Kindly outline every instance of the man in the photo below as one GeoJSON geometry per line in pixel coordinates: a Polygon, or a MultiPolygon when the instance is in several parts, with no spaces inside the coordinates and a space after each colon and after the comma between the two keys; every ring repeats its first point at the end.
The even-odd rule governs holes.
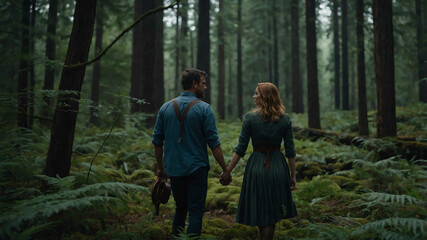
{"type": "MultiPolygon", "coordinates": [[[[155,147],[155,154],[158,168],[157,177],[164,179],[170,177],[173,196],[176,203],[175,215],[173,219],[172,232],[173,236],[178,236],[184,229],[187,212],[189,212],[189,222],[187,234],[200,236],[202,225],[202,218],[204,213],[207,189],[207,182],[209,167],[209,160],[206,146],[209,146],[215,159],[225,172],[227,168],[218,136],[213,110],[209,104],[201,101],[197,102],[196,100],[203,97],[206,89],[206,73],[200,70],[189,68],[182,73],[182,86],[184,90],[176,100],[176,111],[172,100],[163,105],[158,113],[153,135],[152,140],[155,147]],[[188,111],[182,126],[178,117],[185,115],[185,110],[189,104],[194,104],[188,111]],[[163,144],[164,146],[164,160],[163,157],[163,144]]],[[[222,184],[228,184],[231,180],[231,175],[222,173],[220,179],[222,184]]]]}

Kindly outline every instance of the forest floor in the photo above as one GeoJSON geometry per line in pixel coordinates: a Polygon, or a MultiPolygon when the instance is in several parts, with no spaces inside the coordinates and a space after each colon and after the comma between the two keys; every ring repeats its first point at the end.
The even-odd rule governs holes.
{"type": "MultiPolygon", "coordinates": [[[[146,116],[136,114],[124,116],[122,121],[109,134],[113,116],[100,127],[88,126],[84,123],[86,115],[80,116],[76,130],[70,176],[65,178],[51,178],[41,174],[45,161],[50,139],[49,131],[43,126],[37,126],[30,130],[23,130],[11,125],[0,129],[0,136],[4,136],[0,142],[0,217],[0,239],[169,239],[174,211],[173,198],[160,207],[160,216],[156,216],[150,196],[150,188],[155,178],[156,163],[151,140],[152,130],[139,126],[146,116]],[[108,140],[103,147],[102,142],[108,136],[108,140]],[[94,164],[88,172],[92,159],[94,164]]],[[[328,136],[312,139],[307,135],[295,133],[297,189],[293,194],[299,216],[276,223],[275,239],[427,239],[427,234],[424,230],[427,226],[427,160],[399,153],[399,147],[394,138],[379,139],[373,138],[361,140],[357,146],[340,143],[339,137],[328,136]]],[[[233,172],[233,182],[228,186],[223,186],[217,181],[221,170],[209,151],[209,157],[211,165],[202,234],[203,239],[258,239],[258,228],[234,223],[245,166],[252,149],[249,144],[246,157],[242,158],[233,172]]],[[[397,109],[398,136],[414,136],[415,141],[421,144],[427,143],[427,103],[397,109]]],[[[357,135],[357,113],[353,111],[337,111],[322,114],[322,130],[357,135]]],[[[241,125],[240,120],[230,121],[217,121],[218,129],[226,162],[230,160],[238,141],[241,125]]],[[[294,126],[306,127],[306,114],[291,114],[294,126]]],[[[369,123],[371,137],[375,132],[375,112],[369,112],[369,123]]],[[[192,239],[183,233],[178,239],[192,239]]]]}

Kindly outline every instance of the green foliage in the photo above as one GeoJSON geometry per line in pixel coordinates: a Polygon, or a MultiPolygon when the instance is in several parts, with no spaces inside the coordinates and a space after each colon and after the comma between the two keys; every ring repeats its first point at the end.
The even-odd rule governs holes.
{"type": "Polygon", "coordinates": [[[368,223],[356,229],[351,235],[354,237],[363,237],[363,234],[374,233],[376,237],[383,239],[407,239],[408,237],[414,239],[422,239],[427,237],[426,233],[424,231],[424,227],[426,226],[427,222],[424,220],[413,218],[388,218],[368,223]]]}
{"type": "Polygon", "coordinates": [[[323,178],[319,176],[314,178],[309,182],[304,182],[298,185],[299,191],[295,193],[297,194],[295,196],[300,199],[309,202],[315,199],[320,197],[325,198],[329,198],[334,196],[338,194],[341,190],[340,186],[332,180],[323,178]]]}

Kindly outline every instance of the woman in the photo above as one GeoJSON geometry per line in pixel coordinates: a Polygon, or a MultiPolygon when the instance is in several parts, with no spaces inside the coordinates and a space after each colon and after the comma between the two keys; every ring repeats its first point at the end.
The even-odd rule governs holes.
{"type": "Polygon", "coordinates": [[[275,227],[275,223],[284,218],[291,218],[297,215],[296,208],[292,198],[291,190],[294,190],[296,186],[295,167],[295,154],[291,121],[289,114],[285,114],[285,108],[282,104],[278,90],[274,84],[270,83],[259,83],[253,96],[256,107],[244,117],[238,145],[226,172],[230,174],[238,162],[245,154],[250,139],[251,137],[254,150],[248,160],[244,176],[240,198],[236,218],[236,222],[252,226],[258,226],[260,233],[260,239],[272,239],[274,234],[275,227]],[[285,158],[280,149],[282,139],[284,140],[285,154],[289,161],[290,171],[285,158]]]}

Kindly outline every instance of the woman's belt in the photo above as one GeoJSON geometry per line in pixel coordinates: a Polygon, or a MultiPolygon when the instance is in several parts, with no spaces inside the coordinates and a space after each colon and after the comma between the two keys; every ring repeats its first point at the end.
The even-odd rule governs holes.
{"type": "Polygon", "coordinates": [[[267,167],[265,167],[267,172],[268,171],[270,166],[270,152],[280,151],[280,147],[254,147],[254,152],[266,152],[267,154],[267,156],[264,162],[264,165],[267,167]]]}

